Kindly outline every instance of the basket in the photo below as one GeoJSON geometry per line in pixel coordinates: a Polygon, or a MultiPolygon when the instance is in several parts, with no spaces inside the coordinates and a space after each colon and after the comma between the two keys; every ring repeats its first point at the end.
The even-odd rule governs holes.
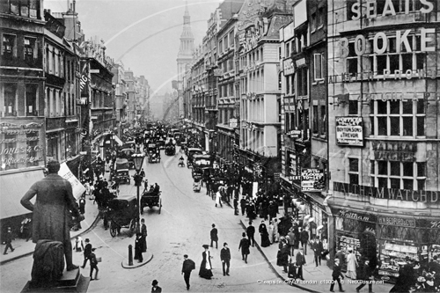
{"type": "Polygon", "coordinates": [[[96,260],[97,258],[97,262],[102,262],[102,257],[97,257],[96,260]]]}

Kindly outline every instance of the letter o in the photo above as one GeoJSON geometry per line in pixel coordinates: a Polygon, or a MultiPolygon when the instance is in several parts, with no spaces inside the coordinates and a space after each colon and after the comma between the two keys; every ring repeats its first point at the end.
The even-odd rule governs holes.
{"type": "Polygon", "coordinates": [[[365,53],[366,49],[366,40],[364,36],[362,35],[357,35],[355,39],[355,47],[354,45],[355,52],[357,56],[361,56],[365,53]]]}
{"type": "Polygon", "coordinates": [[[380,32],[374,36],[373,42],[374,52],[377,54],[382,54],[386,51],[387,47],[387,38],[385,34],[386,33],[380,32]],[[378,40],[380,37],[383,41],[383,45],[382,48],[378,48],[378,40]]]}

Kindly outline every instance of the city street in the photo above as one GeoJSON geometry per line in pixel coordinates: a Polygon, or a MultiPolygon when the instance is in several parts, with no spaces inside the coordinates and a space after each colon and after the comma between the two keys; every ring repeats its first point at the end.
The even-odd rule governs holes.
{"type": "MultiPolygon", "coordinates": [[[[152,280],[157,279],[165,292],[173,292],[186,291],[181,269],[184,253],[196,262],[196,269],[191,276],[191,292],[294,292],[299,290],[283,283],[273,272],[257,248],[252,248],[247,265],[242,261],[238,246],[243,230],[238,217],[234,216],[232,209],[226,205],[221,208],[216,208],[212,199],[205,194],[205,189],[200,193],[193,192],[192,187],[191,169],[177,167],[179,153],[172,157],[165,156],[162,150],[162,161],[158,164],[150,164],[144,160],[144,168],[150,184],[159,183],[162,191],[162,213],[158,214],[158,207],[151,209],[146,207],[143,215],[148,229],[148,252],[153,254],[153,259],[148,263],[135,269],[124,269],[121,264],[128,258],[128,245],[134,245],[134,237],[128,237],[128,229],[121,229],[121,235],[112,238],[108,230],[104,230],[102,221],[90,232],[81,237],[90,239],[93,246],[97,248],[96,255],[103,258],[99,266],[99,280],[90,283],[88,292],[144,292],[150,290],[152,280]],[[219,248],[211,250],[214,279],[208,280],[199,277],[198,272],[202,258],[203,244],[209,244],[209,233],[213,222],[219,230],[219,248]],[[228,242],[232,255],[230,276],[223,277],[219,252],[224,242],[228,242]]],[[[30,277],[32,262],[32,255],[5,264],[1,267],[2,281],[2,292],[19,292],[30,277]]],[[[131,179],[131,185],[121,185],[120,198],[127,194],[136,195],[136,188],[131,179]]],[[[82,253],[74,253],[75,264],[82,264],[82,253]]],[[[89,276],[88,264],[81,274],[89,276]]]]}

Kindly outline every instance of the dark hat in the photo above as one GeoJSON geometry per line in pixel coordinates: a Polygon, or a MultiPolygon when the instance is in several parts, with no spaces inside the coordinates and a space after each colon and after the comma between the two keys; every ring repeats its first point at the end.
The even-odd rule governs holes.
{"type": "Polygon", "coordinates": [[[185,253],[184,258],[188,258],[188,255],[186,254],[185,253]]]}
{"type": "Polygon", "coordinates": [[[89,238],[87,238],[86,237],[85,242],[90,242],[89,238]]]}
{"type": "Polygon", "coordinates": [[[207,249],[209,248],[209,245],[205,244],[201,246],[204,248],[207,249]]]}
{"type": "Polygon", "coordinates": [[[153,280],[152,283],[153,286],[155,286],[159,283],[158,282],[157,280],[153,280]]]}

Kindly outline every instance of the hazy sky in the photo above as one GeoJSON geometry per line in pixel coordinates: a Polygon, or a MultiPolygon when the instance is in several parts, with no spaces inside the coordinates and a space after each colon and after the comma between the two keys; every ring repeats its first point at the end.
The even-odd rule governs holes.
{"type": "MultiPolygon", "coordinates": [[[[171,80],[176,79],[177,69],[177,64],[176,60],[180,43],[180,36],[183,30],[183,17],[185,9],[185,0],[76,0],[76,10],[87,40],[95,35],[104,41],[107,47],[106,54],[116,61],[122,60],[125,69],[131,69],[136,76],[144,75],[153,90],[163,92],[171,89],[171,80]]],[[[188,8],[191,18],[191,27],[194,37],[196,46],[200,45],[206,32],[208,19],[222,1],[218,0],[187,0],[188,8]]],[[[54,12],[66,12],[69,0],[44,0],[44,9],[50,9],[54,12]]]]}

